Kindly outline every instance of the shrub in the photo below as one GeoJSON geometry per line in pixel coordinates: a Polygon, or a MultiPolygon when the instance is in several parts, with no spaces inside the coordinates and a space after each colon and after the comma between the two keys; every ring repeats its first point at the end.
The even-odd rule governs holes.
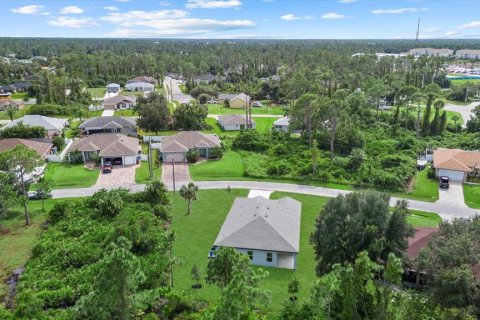
{"type": "Polygon", "coordinates": [[[270,175],[275,176],[280,176],[288,174],[290,170],[287,162],[282,160],[283,161],[270,162],[267,169],[267,173],[270,175]]]}
{"type": "Polygon", "coordinates": [[[82,154],[79,150],[75,150],[71,152],[70,151],[69,158],[69,162],[75,164],[79,164],[83,163],[83,158],[82,154]]]}
{"type": "Polygon", "coordinates": [[[199,103],[202,105],[206,104],[208,101],[210,96],[204,93],[203,93],[199,95],[197,99],[198,99],[199,103]]]}
{"type": "Polygon", "coordinates": [[[240,149],[248,151],[264,151],[268,149],[269,143],[266,138],[255,130],[242,130],[239,134],[235,139],[233,143],[233,149],[240,149]]]}
{"type": "Polygon", "coordinates": [[[209,153],[210,158],[219,159],[221,159],[223,156],[223,152],[222,148],[218,147],[214,148],[213,147],[210,151],[210,155],[209,153]]]}
{"type": "Polygon", "coordinates": [[[52,141],[53,145],[56,147],[57,151],[61,151],[64,147],[65,145],[65,141],[62,137],[58,136],[56,136],[52,141]]]}
{"type": "Polygon", "coordinates": [[[274,155],[281,156],[287,155],[289,154],[289,150],[287,146],[283,144],[277,144],[271,148],[274,155]]]}
{"type": "Polygon", "coordinates": [[[189,150],[186,155],[188,163],[196,163],[199,159],[199,155],[197,151],[195,150],[189,150]]]}

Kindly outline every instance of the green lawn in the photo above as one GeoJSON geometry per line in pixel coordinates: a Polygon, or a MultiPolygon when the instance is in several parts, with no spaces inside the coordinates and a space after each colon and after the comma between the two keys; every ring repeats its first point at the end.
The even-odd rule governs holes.
{"type": "Polygon", "coordinates": [[[436,202],[439,198],[438,183],[436,179],[429,179],[427,176],[428,168],[424,169],[424,170],[416,172],[415,180],[415,184],[411,192],[401,192],[393,193],[393,195],[403,198],[431,202],[436,202]]]}
{"type": "MultiPolygon", "coordinates": [[[[136,168],[135,175],[135,182],[140,184],[144,184],[151,180],[150,179],[149,166],[147,161],[140,161],[140,166],[136,168]]],[[[153,179],[157,179],[161,178],[161,169],[162,169],[160,164],[155,162],[154,164],[153,173],[153,179]]]]}
{"type": "Polygon", "coordinates": [[[480,209],[480,185],[472,185],[464,184],[463,187],[464,196],[465,200],[465,204],[471,208],[480,209]]]}
{"type": "Polygon", "coordinates": [[[93,186],[96,182],[99,174],[99,169],[94,169],[92,170],[85,168],[83,164],[55,163],[48,163],[46,171],[45,177],[51,179],[54,184],[54,189],[79,188],[85,187],[89,187],[93,186]]]}
{"type": "Polygon", "coordinates": [[[218,160],[210,160],[190,165],[189,168],[190,175],[194,181],[209,180],[215,180],[219,181],[224,180],[245,180],[243,176],[243,165],[241,156],[237,152],[231,151],[227,151],[222,159],[218,160]]]}
{"type": "Polygon", "coordinates": [[[457,85],[472,84],[474,85],[480,83],[480,79],[450,79],[452,85],[457,85]]]}
{"type": "Polygon", "coordinates": [[[438,227],[438,226],[442,221],[442,219],[438,214],[434,213],[427,212],[414,210],[410,210],[412,214],[408,217],[408,221],[414,226],[423,227],[438,227]]]}
{"type": "Polygon", "coordinates": [[[273,122],[274,122],[279,119],[277,118],[267,118],[261,117],[263,118],[256,117],[252,117],[253,119],[256,123],[256,130],[261,133],[266,133],[270,132],[272,128],[273,122]]]}
{"type": "Polygon", "coordinates": [[[69,127],[65,128],[65,129],[64,133],[66,138],[73,138],[77,136],[80,132],[78,128],[79,124],[80,126],[80,121],[71,121],[69,127]]]}
{"type": "Polygon", "coordinates": [[[106,92],[106,88],[105,87],[102,87],[98,88],[88,88],[87,90],[90,94],[92,98],[102,98],[104,97],[106,92]]]}
{"type": "Polygon", "coordinates": [[[180,84],[178,85],[180,89],[183,94],[189,94],[189,92],[188,92],[186,87],[185,84],[180,84]]]}
{"type": "MultiPolygon", "coordinates": [[[[24,108],[15,112],[14,117],[14,119],[17,119],[23,117],[26,113],[29,107],[28,106],[24,106],[24,108]]],[[[10,119],[6,111],[0,111],[0,120],[10,120],[10,119]]]]}
{"type": "MultiPolygon", "coordinates": [[[[269,102],[262,102],[264,107],[252,107],[252,114],[263,114],[280,115],[284,115],[285,112],[282,107],[278,106],[271,106],[269,102]]],[[[245,109],[235,109],[225,108],[223,104],[207,104],[209,114],[245,114],[245,109]]]]}
{"type": "Polygon", "coordinates": [[[127,109],[125,110],[115,110],[114,112],[114,116],[124,117],[128,117],[137,116],[138,118],[138,114],[133,112],[135,111],[131,109],[127,109]]]}
{"type": "Polygon", "coordinates": [[[14,93],[10,95],[10,98],[13,99],[19,99],[23,100],[24,98],[28,97],[28,92],[17,92],[19,93],[14,93]]]}

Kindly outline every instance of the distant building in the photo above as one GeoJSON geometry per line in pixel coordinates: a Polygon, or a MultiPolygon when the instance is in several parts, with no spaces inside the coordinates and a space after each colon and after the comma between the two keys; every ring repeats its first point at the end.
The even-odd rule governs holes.
{"type": "Polygon", "coordinates": [[[33,56],[31,60],[39,62],[47,62],[47,57],[43,56],[33,56]]]}
{"type": "Polygon", "coordinates": [[[9,108],[14,108],[15,110],[19,110],[23,109],[24,105],[25,105],[24,101],[20,100],[5,99],[1,98],[0,99],[0,111],[4,111],[8,109],[9,108]]]}
{"type": "Polygon", "coordinates": [[[152,77],[146,76],[139,76],[128,80],[127,83],[127,84],[131,83],[140,82],[145,82],[154,85],[158,84],[158,80],[152,77]]]}
{"type": "Polygon", "coordinates": [[[25,115],[25,116],[15,120],[11,122],[0,128],[0,130],[18,125],[21,123],[26,126],[30,126],[32,127],[37,126],[42,127],[46,130],[49,137],[60,135],[65,126],[68,124],[68,120],[64,119],[54,118],[38,115],[25,115]]]}
{"type": "Polygon", "coordinates": [[[208,73],[210,74],[204,74],[196,78],[195,78],[194,82],[198,84],[202,82],[205,82],[209,84],[217,80],[217,77],[215,75],[208,73]]]}
{"type": "Polygon", "coordinates": [[[411,49],[409,52],[410,54],[417,57],[421,56],[438,57],[449,57],[453,55],[453,50],[444,48],[440,49],[432,48],[414,48],[416,49],[411,49]]]}
{"type": "Polygon", "coordinates": [[[96,117],[90,118],[84,121],[79,127],[82,134],[90,135],[100,133],[121,133],[126,135],[137,136],[136,121],[134,118],[121,117],[111,116],[106,116],[104,117],[96,117]]]}
{"type": "Polygon", "coordinates": [[[282,117],[274,122],[273,125],[273,129],[287,132],[289,131],[290,119],[291,121],[290,117],[282,117]]]}
{"type": "Polygon", "coordinates": [[[108,93],[116,93],[120,91],[120,85],[115,83],[111,83],[106,86],[107,92],[108,93]]]}
{"type": "MultiPolygon", "coordinates": [[[[234,114],[230,114],[228,115],[223,115],[218,117],[218,124],[226,131],[233,131],[244,130],[246,127],[246,118],[244,115],[234,114]]],[[[254,120],[252,120],[252,129],[256,129],[256,124],[254,120]]]]}
{"type": "Polygon", "coordinates": [[[291,269],[296,269],[300,243],[301,205],[299,201],[286,197],[276,200],[270,200],[260,196],[253,198],[236,198],[226,218],[214,243],[214,248],[209,256],[214,257],[214,253],[217,247],[230,247],[248,256],[252,265],[291,269]]]}
{"type": "Polygon", "coordinates": [[[29,82],[21,81],[23,82],[16,82],[10,85],[14,87],[17,92],[26,92],[31,87],[31,83],[29,82]]]}
{"type": "Polygon", "coordinates": [[[245,93],[242,93],[238,94],[219,94],[218,101],[219,104],[224,104],[225,100],[229,100],[229,102],[230,108],[235,109],[246,108],[246,106],[250,103],[251,97],[245,94],[245,93]]]}
{"type": "Polygon", "coordinates": [[[465,49],[461,50],[457,50],[455,55],[457,58],[466,59],[480,59],[480,50],[476,50],[465,49]]]}
{"type": "Polygon", "coordinates": [[[113,97],[105,99],[104,100],[102,104],[104,110],[110,110],[129,109],[135,105],[136,101],[134,97],[118,95],[113,97]]]}
{"type": "Polygon", "coordinates": [[[155,90],[154,85],[147,82],[131,82],[126,84],[125,89],[129,91],[136,92],[152,92],[155,90]]]}

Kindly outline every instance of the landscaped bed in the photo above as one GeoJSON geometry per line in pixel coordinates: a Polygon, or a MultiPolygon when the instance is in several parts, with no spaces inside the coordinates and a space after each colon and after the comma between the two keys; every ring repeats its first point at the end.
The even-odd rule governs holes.
{"type": "MultiPolygon", "coordinates": [[[[260,107],[251,107],[252,114],[263,114],[280,115],[284,115],[285,111],[282,107],[277,105],[273,106],[268,102],[262,102],[264,106],[260,107]]],[[[224,114],[245,114],[245,109],[241,108],[227,108],[222,104],[207,104],[208,108],[208,113],[217,115],[224,114]]]]}

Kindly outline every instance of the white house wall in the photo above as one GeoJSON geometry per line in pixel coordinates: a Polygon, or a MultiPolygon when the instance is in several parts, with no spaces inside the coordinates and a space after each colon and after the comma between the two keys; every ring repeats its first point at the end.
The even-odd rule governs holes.
{"type": "Polygon", "coordinates": [[[278,267],[277,254],[277,252],[269,251],[252,250],[246,249],[239,249],[237,248],[238,251],[246,255],[248,255],[247,251],[252,251],[253,253],[253,259],[251,260],[251,264],[260,266],[271,267],[278,267]],[[272,254],[272,262],[267,262],[267,253],[268,253],[271,252],[272,254]]]}

